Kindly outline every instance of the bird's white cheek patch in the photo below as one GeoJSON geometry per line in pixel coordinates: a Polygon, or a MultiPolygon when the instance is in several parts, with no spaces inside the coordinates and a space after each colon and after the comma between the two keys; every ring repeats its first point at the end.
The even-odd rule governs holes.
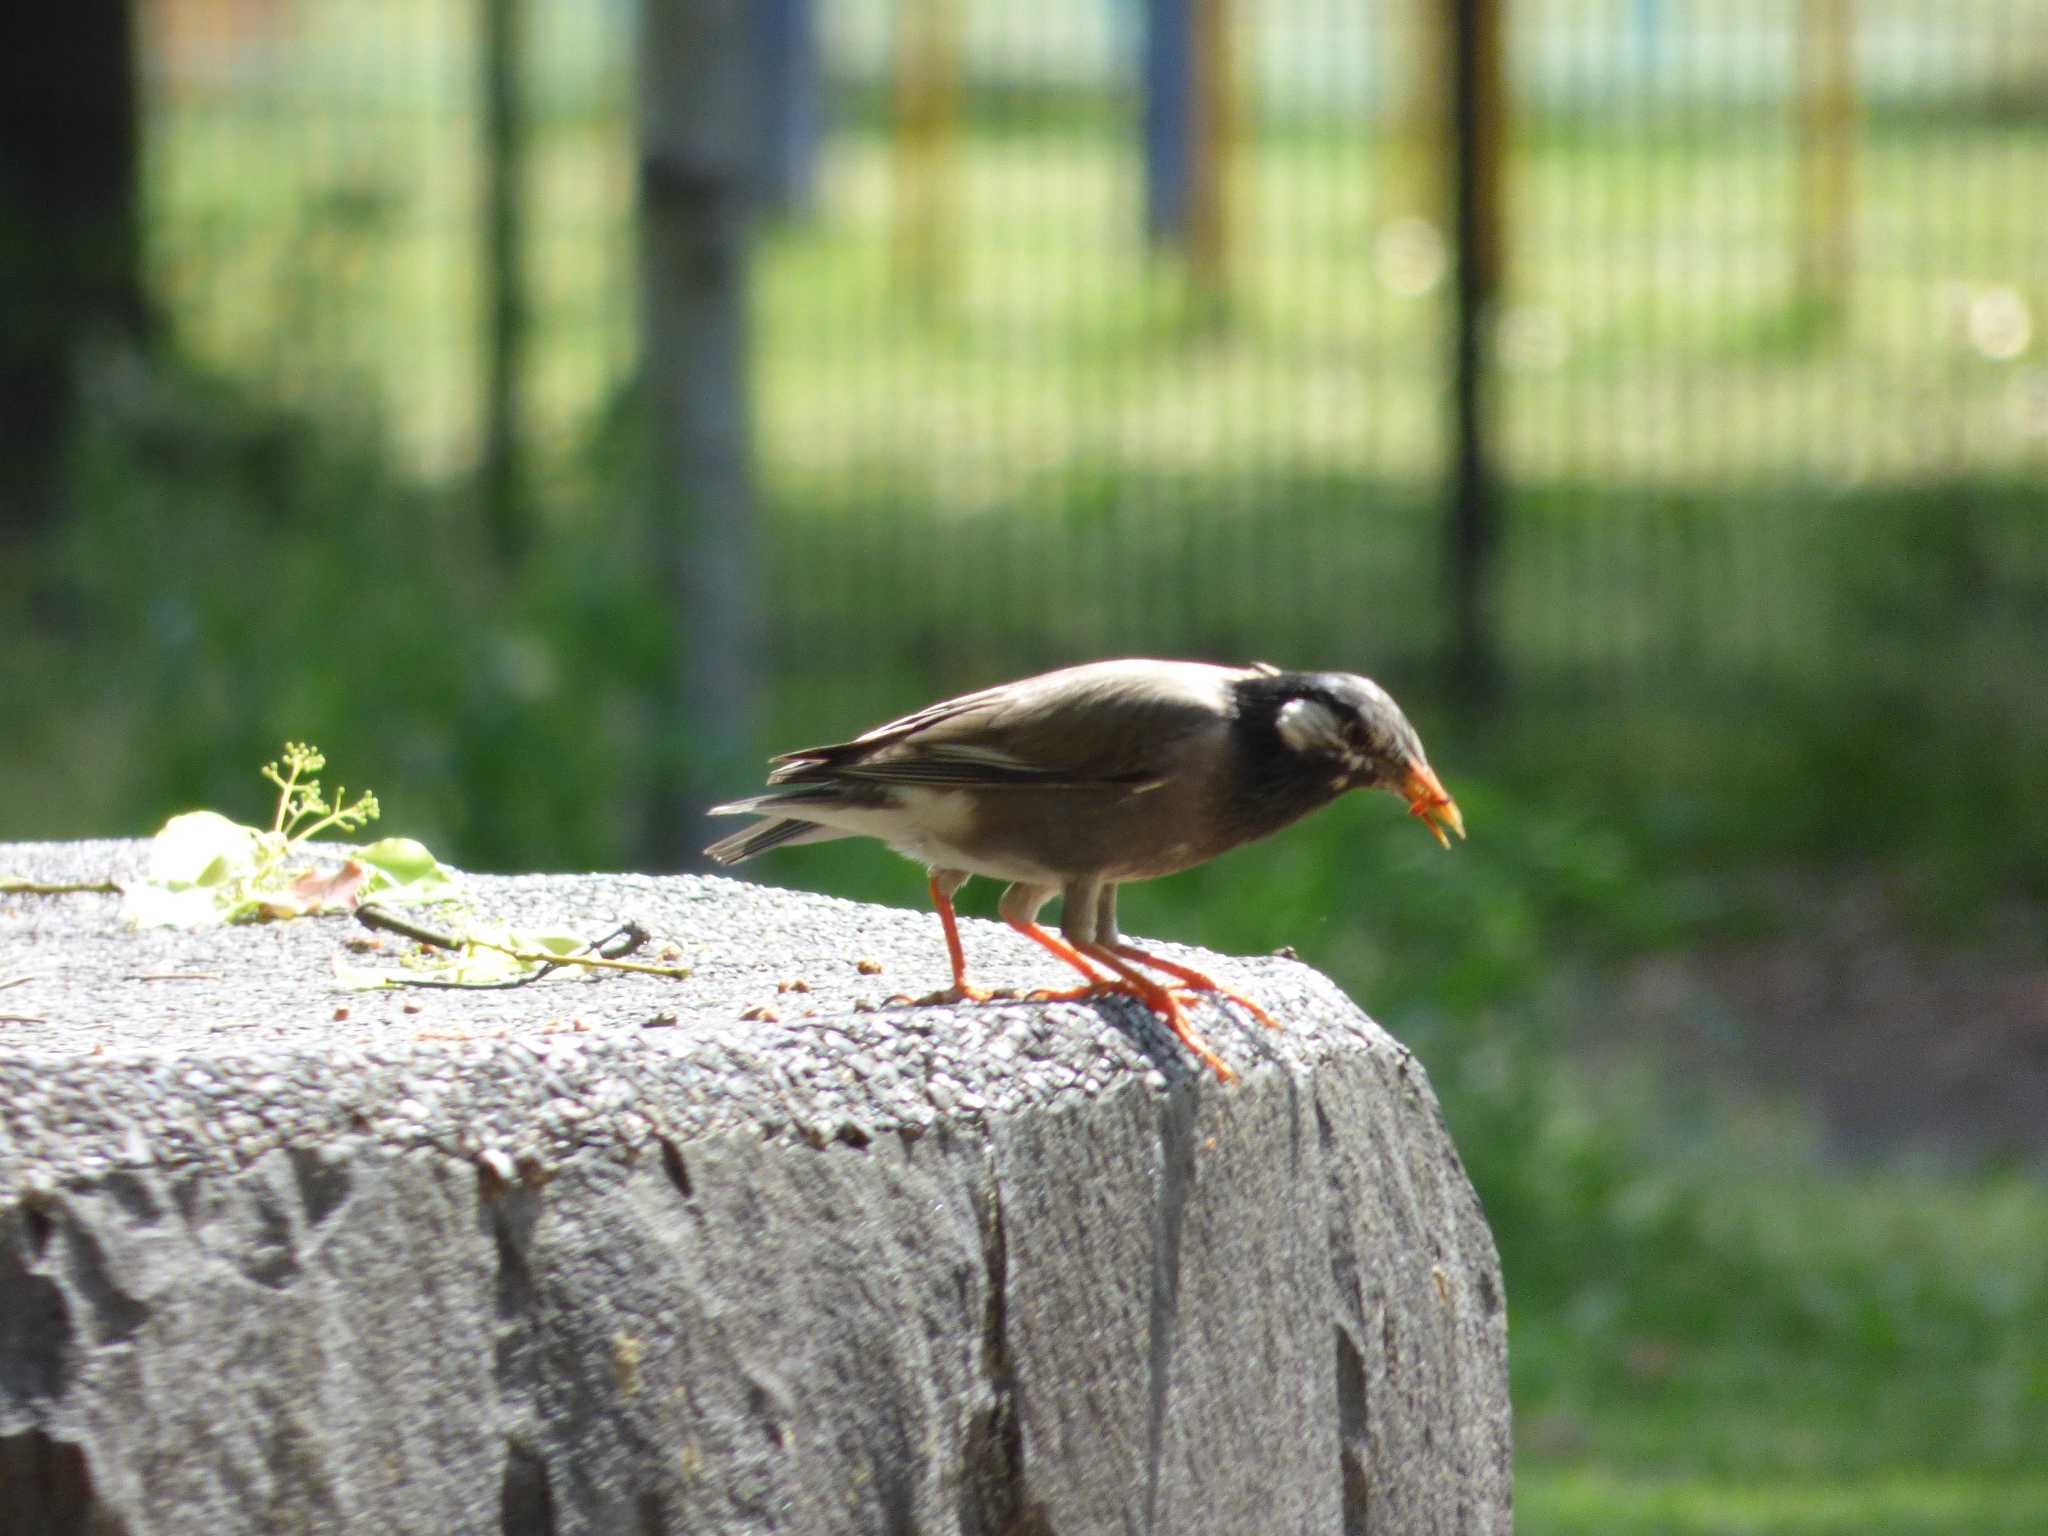
{"type": "Polygon", "coordinates": [[[1276,728],[1282,740],[1290,749],[1306,755],[1333,756],[1355,763],[1357,756],[1334,711],[1326,705],[1312,699],[1294,699],[1282,706],[1276,717],[1276,728]]]}

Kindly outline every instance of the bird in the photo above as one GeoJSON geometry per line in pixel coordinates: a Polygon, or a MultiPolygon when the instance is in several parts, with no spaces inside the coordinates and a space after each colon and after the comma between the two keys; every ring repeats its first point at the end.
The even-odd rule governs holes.
{"type": "Polygon", "coordinates": [[[1000,917],[1086,978],[1079,988],[1033,992],[1033,999],[1130,995],[1149,1007],[1223,1083],[1236,1075],[1189,1023],[1176,992],[1208,994],[1240,1004],[1269,1027],[1281,1028],[1260,1005],[1194,969],[1132,945],[1117,930],[1118,886],[1179,872],[1281,829],[1355,788],[1396,793],[1446,849],[1465,824],[1402,710],[1379,684],[1353,673],[1154,659],[1117,659],[1072,666],[939,701],[843,743],[800,749],[773,758],[766,792],[712,807],[710,814],[761,818],[704,850],[719,865],[734,865],[778,847],[850,837],[873,837],[925,867],[951,964],[952,986],[926,1001],[986,1001],[992,994],[969,983],[952,897],[972,875],[1005,881],[1000,917]],[[1038,915],[1056,892],[1062,899],[1058,936],[1039,925],[1038,915]]]}

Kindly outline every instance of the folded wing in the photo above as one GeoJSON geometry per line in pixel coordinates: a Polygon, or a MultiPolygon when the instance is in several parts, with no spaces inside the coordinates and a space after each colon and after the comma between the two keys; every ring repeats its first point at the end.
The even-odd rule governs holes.
{"type": "Polygon", "coordinates": [[[1174,749],[1191,734],[1220,731],[1229,721],[1229,683],[1243,672],[1199,663],[1113,662],[1073,668],[941,702],[873,730],[847,743],[805,749],[780,756],[768,782],[775,786],[855,782],[943,787],[1116,787],[1137,791],[1163,782],[1176,758],[1174,749]]]}

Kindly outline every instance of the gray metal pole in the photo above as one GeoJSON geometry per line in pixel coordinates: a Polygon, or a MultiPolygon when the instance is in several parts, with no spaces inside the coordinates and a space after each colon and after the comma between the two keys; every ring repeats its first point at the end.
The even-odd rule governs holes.
{"type": "Polygon", "coordinates": [[[524,205],[527,140],[519,78],[525,51],[525,0],[482,0],[480,21],[482,37],[483,274],[484,290],[483,428],[479,488],[487,534],[500,567],[514,570],[530,550],[532,535],[521,464],[526,324],[527,315],[524,258],[524,205]]]}
{"type": "Polygon", "coordinates": [[[667,664],[651,705],[654,730],[645,856],[658,869],[692,866],[712,834],[703,806],[753,782],[754,715],[763,677],[756,524],[749,465],[745,316],[748,204],[753,165],[752,34],[747,0],[643,0],[639,117],[643,270],[642,369],[650,435],[652,553],[669,616],[667,664]]]}

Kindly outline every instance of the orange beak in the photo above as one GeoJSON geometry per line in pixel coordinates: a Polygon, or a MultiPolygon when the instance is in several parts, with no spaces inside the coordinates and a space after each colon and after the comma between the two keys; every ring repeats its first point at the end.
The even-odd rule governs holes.
{"type": "Polygon", "coordinates": [[[1444,829],[1448,828],[1462,840],[1465,836],[1462,814],[1427,764],[1417,763],[1410,767],[1401,783],[1400,791],[1409,802],[1410,814],[1420,819],[1446,850],[1450,845],[1444,829]]]}

